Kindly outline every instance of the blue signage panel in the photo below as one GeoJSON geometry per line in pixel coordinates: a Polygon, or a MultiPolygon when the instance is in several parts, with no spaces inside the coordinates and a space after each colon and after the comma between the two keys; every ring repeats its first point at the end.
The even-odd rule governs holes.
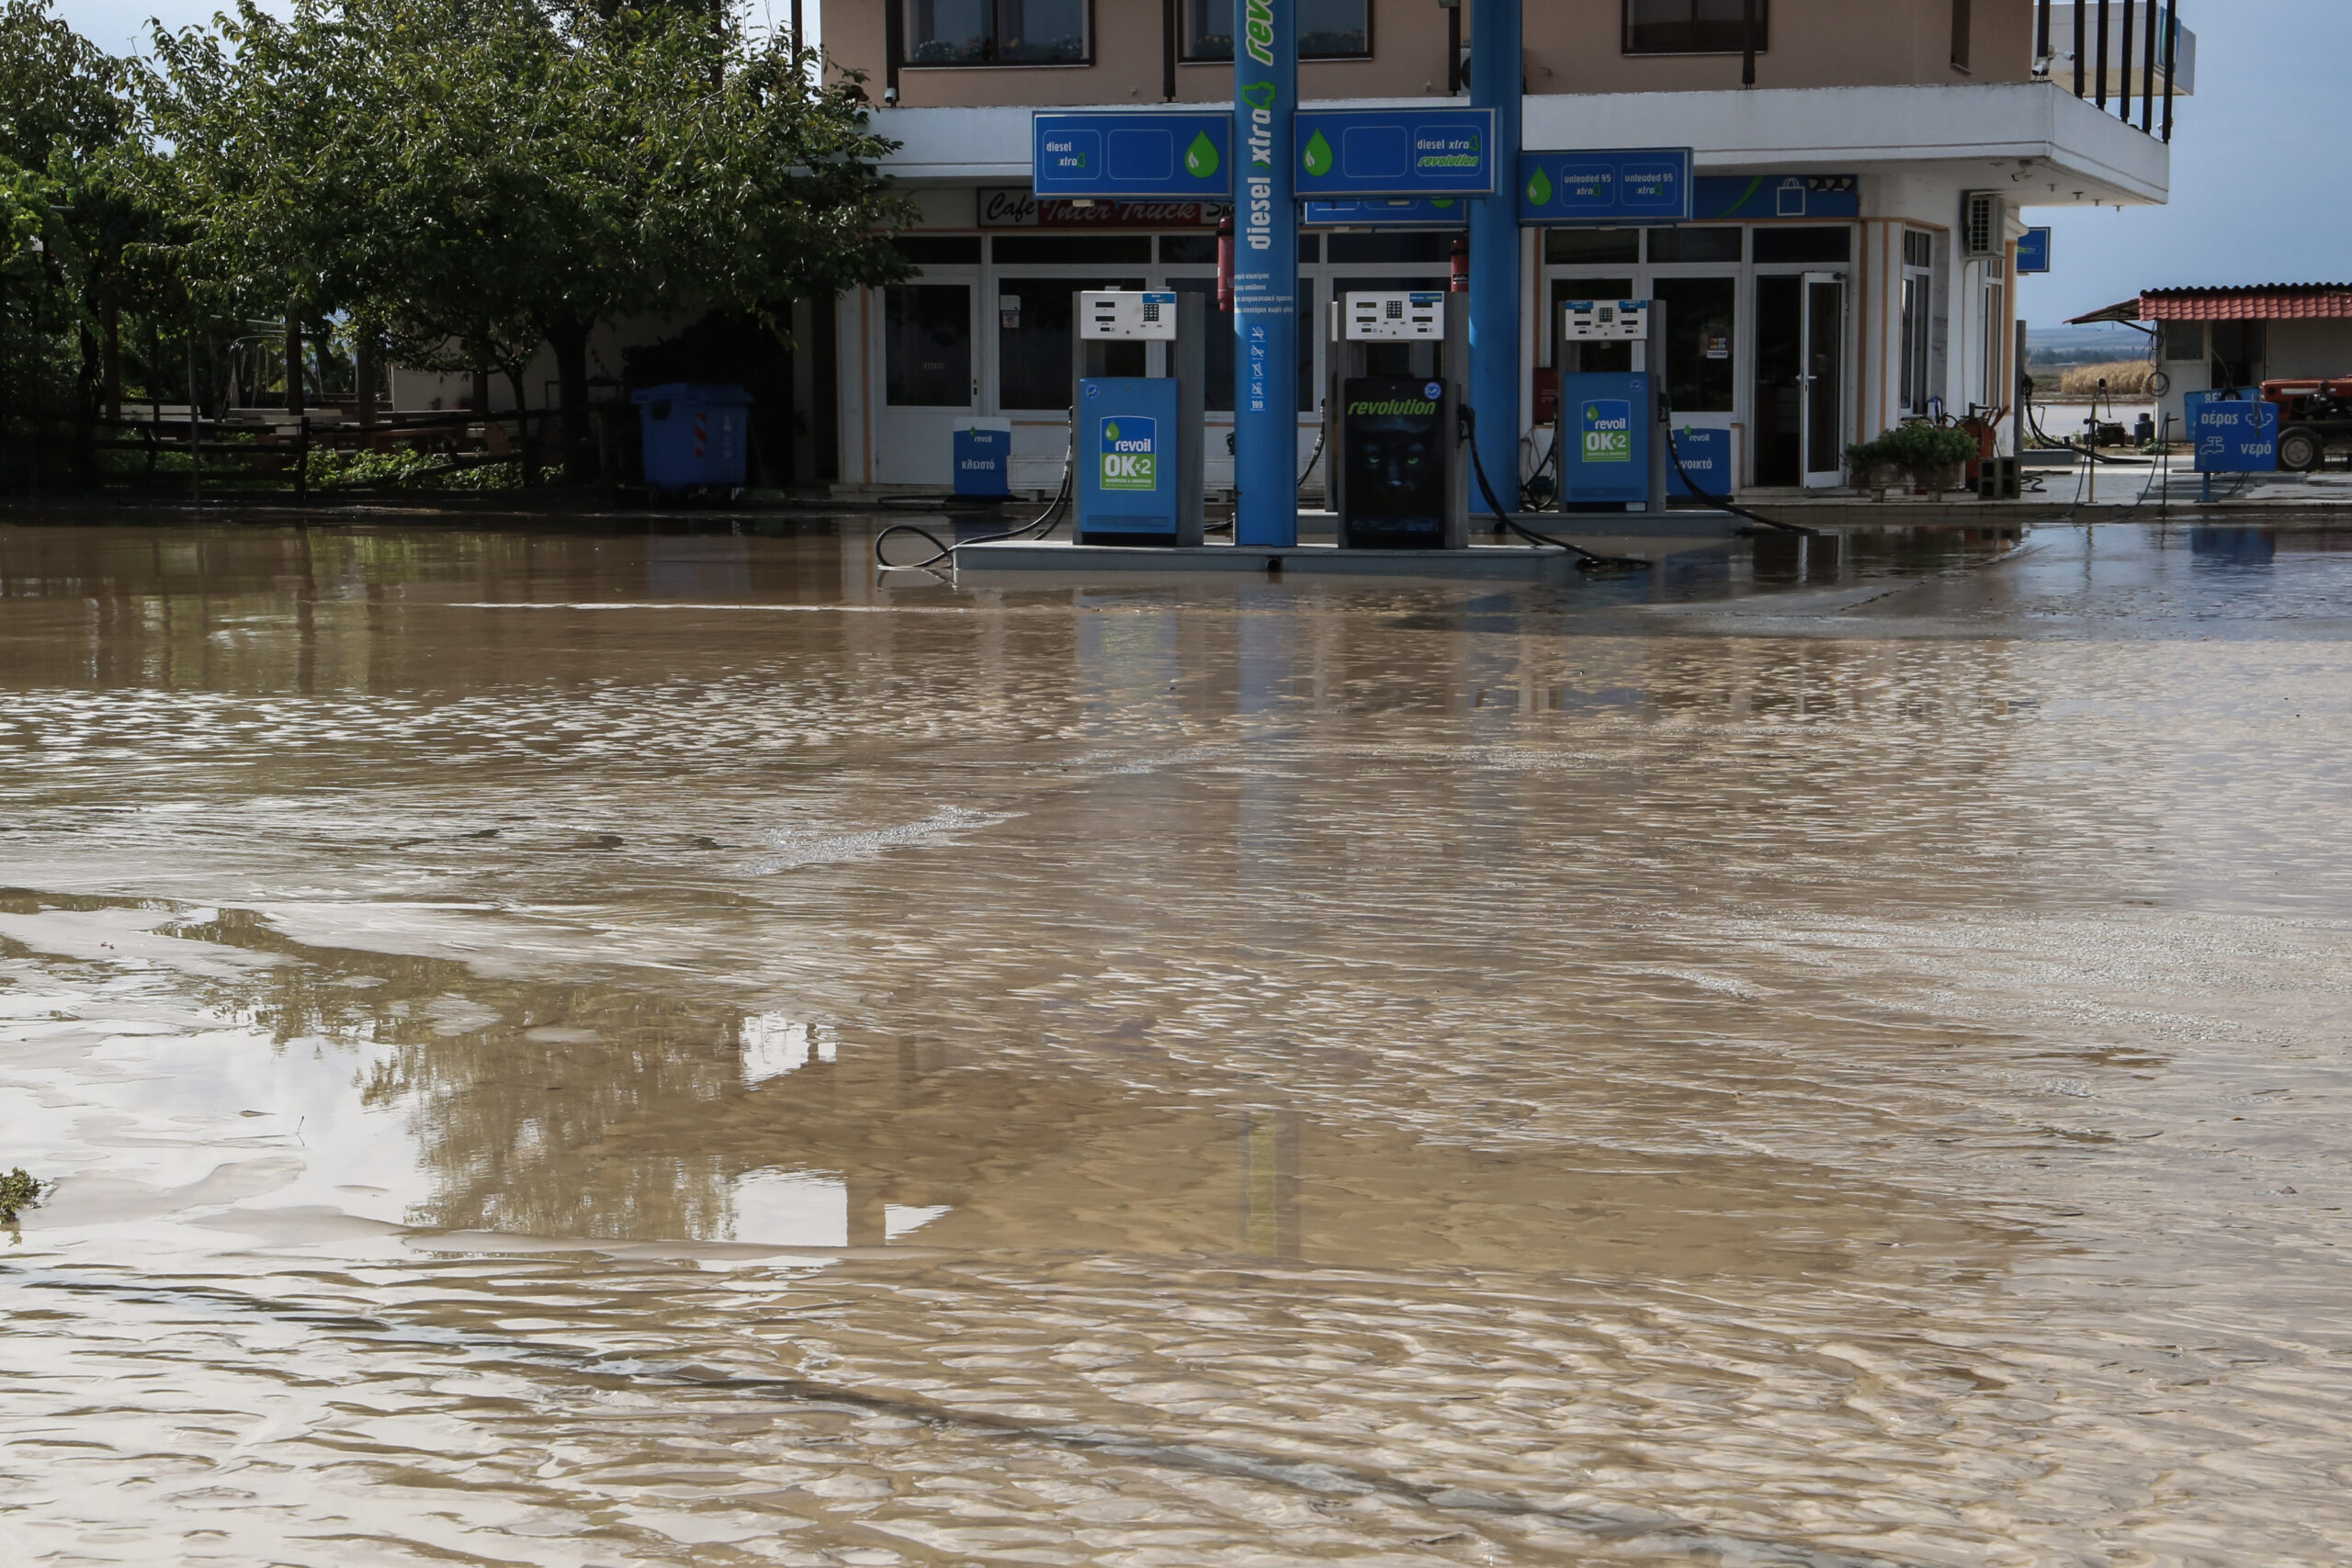
{"type": "Polygon", "coordinates": [[[2270,402],[2211,400],[2194,405],[2191,413],[2196,470],[2205,472],[2273,472],[2277,471],[2278,407],[2270,402]]]}
{"type": "Polygon", "coordinates": [[[1463,230],[1469,221],[1466,202],[1453,197],[1430,198],[1376,198],[1355,201],[1308,201],[1302,204],[1301,224],[1306,227],[1337,227],[1375,229],[1463,230]]]}
{"type": "Polygon", "coordinates": [[[2052,230],[2048,227],[2028,228],[2018,243],[2016,270],[2018,275],[2049,273],[2051,269],[2052,230]]]}
{"type": "Polygon", "coordinates": [[[1729,497],[1735,488],[1731,473],[1732,437],[1730,430],[1685,426],[1671,432],[1674,454],[1679,464],[1668,464],[1668,479],[1669,495],[1680,497],[1704,496],[1719,499],[1729,497]]]}
{"type": "Polygon", "coordinates": [[[952,447],[954,493],[962,498],[1003,498],[1009,496],[1009,464],[1012,437],[1010,428],[986,428],[977,426],[957,428],[953,434],[952,447]]]}
{"type": "Polygon", "coordinates": [[[1521,152],[1518,162],[1519,222],[1523,226],[1558,226],[1580,224],[1662,224],[1691,220],[1694,209],[1693,152],[1688,148],[1575,152],[1521,152]]]}
{"type": "Polygon", "coordinates": [[[1638,373],[1575,373],[1561,376],[1558,467],[1561,502],[1567,505],[1616,502],[1646,504],[1650,497],[1650,441],[1654,434],[1645,415],[1651,408],[1648,374],[1638,373]]]}
{"type": "Polygon", "coordinates": [[[1706,175],[1697,176],[1693,217],[1695,220],[1849,220],[1860,217],[1859,181],[1854,175],[1706,175]]]}
{"type": "Polygon", "coordinates": [[[1038,197],[1167,197],[1221,200],[1231,195],[1231,115],[1214,113],[1040,113],[1033,117],[1033,189],[1038,197]]]}
{"type": "Polygon", "coordinates": [[[1178,427],[1177,381],[1172,378],[1083,378],[1080,383],[1074,434],[1079,479],[1077,531],[1081,543],[1102,535],[1175,538],[1178,522],[1176,443],[1185,437],[1178,427]]]}
{"type": "Polygon", "coordinates": [[[1489,194],[1495,187],[1495,116],[1490,108],[1398,108],[1395,109],[1299,111],[1293,125],[1297,161],[1295,190],[1301,197],[1470,196],[1489,194]]]}

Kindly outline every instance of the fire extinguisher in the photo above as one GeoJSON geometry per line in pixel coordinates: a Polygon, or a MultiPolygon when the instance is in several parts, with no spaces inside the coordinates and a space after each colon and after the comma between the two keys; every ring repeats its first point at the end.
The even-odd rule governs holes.
{"type": "Polygon", "coordinates": [[[1469,293],[1469,252],[1467,237],[1456,236],[1452,243],[1450,256],[1450,291],[1455,293],[1469,293]]]}

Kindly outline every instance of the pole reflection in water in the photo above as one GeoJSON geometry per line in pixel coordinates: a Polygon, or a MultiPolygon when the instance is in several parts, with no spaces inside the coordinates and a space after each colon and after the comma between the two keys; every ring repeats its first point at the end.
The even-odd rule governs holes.
{"type": "Polygon", "coordinates": [[[864,523],[726,519],[718,527],[0,526],[0,1160],[60,1182],[0,1251],[9,1560],[650,1563],[1472,1562],[2329,1563],[2345,1555],[2342,1044],[2352,817],[2341,785],[2352,534],[2319,527],[2063,530],[1899,528],[1692,545],[1656,571],[1518,588],[1387,581],[876,582],[864,523]]]}

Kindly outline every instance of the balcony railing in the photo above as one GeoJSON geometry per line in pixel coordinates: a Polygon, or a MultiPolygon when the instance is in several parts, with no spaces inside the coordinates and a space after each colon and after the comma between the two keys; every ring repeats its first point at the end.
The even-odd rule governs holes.
{"type": "Polygon", "coordinates": [[[2035,75],[2070,86],[2075,96],[2094,101],[2103,112],[2111,107],[2127,126],[2137,120],[2138,130],[2170,142],[2175,129],[2175,97],[2193,93],[2196,36],[2181,25],[2177,0],[2083,0],[2064,6],[2037,0],[2035,75]]]}

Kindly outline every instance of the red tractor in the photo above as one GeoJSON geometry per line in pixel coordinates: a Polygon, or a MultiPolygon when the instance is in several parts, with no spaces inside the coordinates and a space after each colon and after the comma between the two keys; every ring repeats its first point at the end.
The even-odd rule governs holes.
{"type": "Polygon", "coordinates": [[[2277,443],[2278,467],[2282,471],[2309,471],[2320,468],[2331,449],[2352,448],[2352,378],[2328,379],[2270,380],[2261,383],[2262,399],[2277,407],[2278,434],[2277,443]]]}

